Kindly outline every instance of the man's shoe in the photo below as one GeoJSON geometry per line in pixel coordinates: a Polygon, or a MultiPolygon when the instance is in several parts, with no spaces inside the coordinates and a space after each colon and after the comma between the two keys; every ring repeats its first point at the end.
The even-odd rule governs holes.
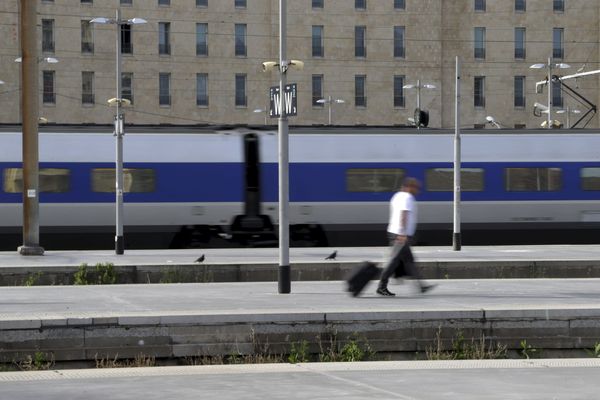
{"type": "Polygon", "coordinates": [[[378,288],[376,292],[378,294],[382,296],[391,297],[395,296],[395,294],[391,292],[386,288],[378,288]]]}
{"type": "Polygon", "coordinates": [[[420,288],[421,293],[425,293],[436,287],[438,285],[432,284],[428,285],[422,285],[420,288]]]}

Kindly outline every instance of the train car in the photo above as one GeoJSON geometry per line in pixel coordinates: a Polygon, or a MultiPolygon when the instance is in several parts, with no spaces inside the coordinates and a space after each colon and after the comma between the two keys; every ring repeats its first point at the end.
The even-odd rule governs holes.
{"type": "MultiPolygon", "coordinates": [[[[125,135],[125,237],[128,248],[252,245],[275,245],[277,218],[277,149],[276,131],[248,129],[134,128],[125,135]]],[[[420,242],[427,244],[449,241],[452,216],[452,177],[453,135],[450,131],[380,128],[297,128],[290,135],[290,210],[292,243],[298,245],[355,245],[384,244],[389,200],[405,176],[414,176],[424,183],[420,198],[420,242]]],[[[518,131],[467,131],[463,136],[462,217],[466,243],[480,241],[482,232],[492,233],[503,242],[515,242],[520,234],[527,238],[549,236],[553,231],[574,241],[574,236],[564,232],[579,232],[586,242],[598,241],[593,233],[600,225],[600,134],[594,132],[518,131]]],[[[40,133],[40,221],[43,245],[49,248],[70,248],[111,247],[115,215],[114,200],[114,139],[110,128],[56,127],[40,133]]],[[[17,244],[22,220],[21,133],[6,127],[0,134],[0,234],[14,239],[2,241],[11,248],[17,244]]]]}

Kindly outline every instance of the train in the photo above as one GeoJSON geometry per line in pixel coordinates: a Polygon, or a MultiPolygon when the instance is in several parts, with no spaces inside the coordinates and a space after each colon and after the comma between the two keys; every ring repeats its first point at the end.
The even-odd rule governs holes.
{"type": "MultiPolygon", "coordinates": [[[[277,130],[264,127],[128,127],[124,140],[124,217],[126,246],[130,248],[172,248],[218,246],[276,246],[278,217],[277,130]]],[[[361,127],[300,127],[290,129],[290,226],[292,246],[384,245],[390,198],[406,176],[417,177],[423,185],[419,199],[419,243],[438,244],[451,240],[453,209],[453,130],[361,127]]],[[[600,131],[501,130],[465,130],[462,136],[461,223],[465,244],[480,244],[484,233],[492,234],[496,243],[507,243],[558,234],[559,241],[597,242],[600,223],[600,131]]],[[[110,247],[114,236],[115,210],[115,141],[111,127],[55,126],[42,129],[39,135],[41,245],[52,248],[110,247]]],[[[3,127],[0,131],[0,234],[11,247],[17,244],[22,224],[22,159],[20,127],[3,127]]]]}

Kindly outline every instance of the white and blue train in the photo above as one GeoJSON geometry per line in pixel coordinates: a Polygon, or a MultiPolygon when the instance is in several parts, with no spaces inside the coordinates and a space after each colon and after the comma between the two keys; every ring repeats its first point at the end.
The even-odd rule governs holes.
{"type": "MultiPolygon", "coordinates": [[[[276,132],[267,130],[198,128],[141,128],[129,129],[125,139],[125,234],[128,247],[203,246],[213,241],[255,243],[274,241],[277,221],[277,155],[276,132]]],[[[388,201],[405,176],[414,176],[424,183],[420,197],[420,229],[422,241],[431,242],[435,232],[446,232],[451,228],[453,135],[451,131],[380,128],[340,128],[294,128],[290,137],[290,206],[293,243],[314,245],[383,244],[388,213],[388,201]]],[[[468,232],[485,231],[512,235],[533,230],[546,234],[552,230],[585,232],[591,242],[598,240],[592,232],[600,226],[600,132],[488,131],[467,131],[463,136],[462,217],[465,242],[469,243],[468,232]]],[[[43,245],[61,247],[51,238],[66,235],[101,237],[105,246],[110,248],[114,222],[114,138],[110,128],[68,127],[45,128],[40,134],[40,221],[43,245]]],[[[0,134],[0,234],[18,236],[22,225],[21,132],[6,126],[0,134]]]]}

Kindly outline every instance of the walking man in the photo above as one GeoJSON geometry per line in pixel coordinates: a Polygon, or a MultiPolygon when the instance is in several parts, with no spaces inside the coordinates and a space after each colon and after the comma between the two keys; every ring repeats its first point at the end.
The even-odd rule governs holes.
{"type": "Polygon", "coordinates": [[[404,273],[412,277],[416,281],[422,294],[435,287],[432,285],[428,285],[421,281],[421,277],[414,263],[413,255],[410,247],[412,238],[415,234],[417,222],[417,207],[415,196],[420,192],[420,184],[418,180],[414,178],[409,177],[404,179],[401,190],[392,197],[390,204],[390,219],[388,227],[388,234],[392,248],[391,257],[382,274],[376,293],[383,296],[395,296],[395,294],[389,291],[387,287],[389,279],[396,271],[400,267],[404,267],[404,273]]]}

